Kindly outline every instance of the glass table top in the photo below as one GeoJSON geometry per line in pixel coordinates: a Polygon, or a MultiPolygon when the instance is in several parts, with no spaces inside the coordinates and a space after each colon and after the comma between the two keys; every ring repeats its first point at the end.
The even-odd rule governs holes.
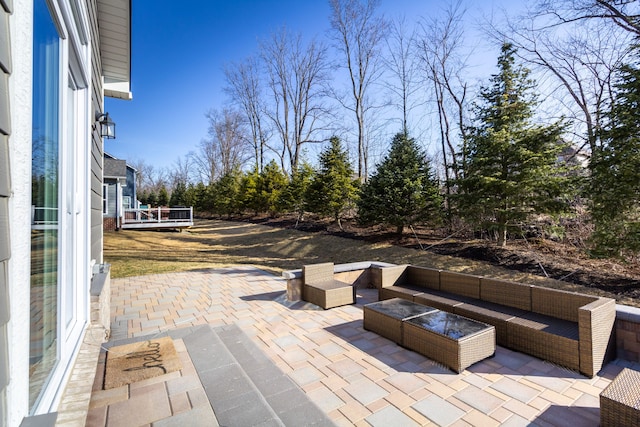
{"type": "Polygon", "coordinates": [[[385,300],[373,303],[367,305],[367,307],[374,310],[394,318],[400,319],[404,319],[436,311],[437,309],[419,304],[400,298],[392,298],[394,299],[385,300]]]}
{"type": "Polygon", "coordinates": [[[468,319],[458,315],[441,311],[436,311],[406,320],[410,323],[451,338],[457,339],[477,333],[490,327],[490,326],[468,319]]]}

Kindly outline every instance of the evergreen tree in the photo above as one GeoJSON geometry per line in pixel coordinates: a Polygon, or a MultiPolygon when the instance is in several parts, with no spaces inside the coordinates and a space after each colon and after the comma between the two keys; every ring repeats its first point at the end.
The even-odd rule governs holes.
{"type": "Polygon", "coordinates": [[[185,198],[186,198],[187,186],[183,181],[179,181],[176,185],[171,194],[169,202],[170,206],[182,206],[186,205],[185,198]]]}
{"type": "Polygon", "coordinates": [[[195,210],[199,209],[199,201],[198,194],[196,189],[197,187],[192,184],[189,184],[185,191],[183,200],[184,206],[192,206],[195,210]]]}
{"type": "Polygon", "coordinates": [[[157,207],[158,205],[158,194],[153,190],[152,190],[148,193],[147,198],[147,204],[151,207],[157,207]]]}
{"type": "Polygon", "coordinates": [[[348,207],[352,205],[357,194],[357,188],[354,178],[354,172],[349,162],[347,152],[343,149],[339,138],[334,136],[330,140],[330,146],[320,154],[320,166],[310,185],[307,199],[311,211],[317,214],[331,216],[337,223],[342,230],[341,218],[348,207]]]}
{"type": "Polygon", "coordinates": [[[404,227],[439,218],[442,204],[437,180],[433,176],[426,156],[419,148],[414,140],[404,133],[399,133],[394,136],[389,152],[382,162],[377,167],[376,171],[362,188],[358,204],[358,221],[364,225],[383,224],[395,226],[398,234],[402,234],[404,227]]]}
{"type": "Polygon", "coordinates": [[[293,173],[288,183],[281,193],[278,203],[280,211],[287,212],[295,212],[297,215],[297,221],[302,221],[304,217],[304,213],[307,208],[307,204],[306,195],[314,175],[314,170],[308,162],[303,161],[293,173]]]}
{"type": "Polygon", "coordinates": [[[217,214],[230,216],[241,211],[240,194],[240,188],[242,177],[242,173],[239,169],[235,168],[230,172],[223,175],[219,180],[214,183],[212,190],[212,199],[213,209],[217,214]]]}
{"type": "Polygon", "coordinates": [[[261,211],[268,212],[273,216],[279,212],[278,200],[280,199],[280,195],[286,186],[287,182],[287,178],[280,167],[275,160],[271,160],[263,169],[260,175],[259,190],[260,188],[260,197],[261,211]]]}
{"type": "Polygon", "coordinates": [[[138,202],[139,201],[141,205],[146,205],[148,202],[149,197],[149,193],[146,189],[137,194],[138,198],[138,202]]]}
{"type": "Polygon", "coordinates": [[[169,202],[169,196],[168,191],[165,185],[162,185],[158,193],[158,201],[157,201],[159,206],[167,206],[169,202]]]}
{"type": "Polygon", "coordinates": [[[214,184],[205,185],[203,182],[199,182],[193,189],[195,201],[194,206],[198,210],[204,212],[208,212],[212,213],[214,210],[214,184]]]}
{"type": "Polygon", "coordinates": [[[515,63],[515,48],[506,42],[502,47],[498,63],[499,73],[492,76],[490,86],[481,89],[481,104],[476,107],[475,125],[469,128],[468,144],[464,154],[468,163],[459,184],[458,205],[461,215],[478,227],[497,232],[498,246],[506,246],[508,229],[518,229],[534,214],[559,214],[568,210],[567,193],[570,188],[568,175],[558,161],[558,157],[565,145],[561,143],[562,126],[559,122],[548,126],[532,125],[533,109],[537,104],[536,97],[531,93],[535,84],[529,77],[529,70],[515,63]]]}
{"type": "Polygon", "coordinates": [[[250,210],[256,215],[263,210],[263,206],[261,196],[260,184],[261,176],[256,166],[252,171],[244,174],[241,179],[239,191],[239,199],[241,210],[250,210]]]}
{"type": "Polygon", "coordinates": [[[607,123],[601,134],[603,146],[592,154],[590,190],[591,200],[591,212],[595,227],[592,239],[595,244],[595,254],[613,256],[636,255],[640,252],[640,68],[636,63],[640,58],[640,47],[634,46],[636,64],[628,64],[621,67],[619,79],[616,85],[616,99],[606,117],[607,123]]]}

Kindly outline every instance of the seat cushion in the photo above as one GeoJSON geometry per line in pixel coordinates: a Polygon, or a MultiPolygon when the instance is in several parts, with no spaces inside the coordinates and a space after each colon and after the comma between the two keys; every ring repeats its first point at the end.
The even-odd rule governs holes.
{"type": "Polygon", "coordinates": [[[492,303],[485,301],[475,301],[472,303],[467,303],[458,305],[454,307],[454,312],[459,315],[492,325],[496,328],[496,339],[498,344],[504,346],[508,346],[507,333],[507,322],[515,317],[526,315],[525,311],[514,308],[492,303]]]}
{"type": "Polygon", "coordinates": [[[518,351],[521,351],[575,370],[579,370],[579,332],[577,323],[555,318],[549,316],[528,312],[521,316],[515,317],[507,321],[507,333],[508,347],[518,351]]]}
{"type": "Polygon", "coordinates": [[[465,303],[470,304],[474,304],[477,300],[470,298],[445,292],[435,291],[429,291],[414,297],[414,302],[432,307],[449,312],[454,313],[454,307],[465,303]]]}
{"type": "Polygon", "coordinates": [[[413,301],[415,296],[424,293],[426,289],[416,286],[403,285],[401,286],[393,286],[383,287],[379,289],[379,300],[385,300],[393,298],[401,298],[409,301],[413,301]]]}

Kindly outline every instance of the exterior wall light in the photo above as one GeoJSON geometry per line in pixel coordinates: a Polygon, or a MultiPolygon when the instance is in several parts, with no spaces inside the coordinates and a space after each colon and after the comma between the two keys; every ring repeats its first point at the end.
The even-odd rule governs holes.
{"type": "Polygon", "coordinates": [[[95,118],[100,127],[99,129],[100,137],[108,139],[116,139],[115,132],[115,123],[110,118],[108,113],[103,114],[97,111],[95,118]]]}

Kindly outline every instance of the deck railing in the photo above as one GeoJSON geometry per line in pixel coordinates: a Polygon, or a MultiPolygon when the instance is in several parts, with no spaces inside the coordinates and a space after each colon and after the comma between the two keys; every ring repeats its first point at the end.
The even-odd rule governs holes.
{"type": "Polygon", "coordinates": [[[193,207],[156,207],[158,208],[136,209],[125,209],[122,221],[122,228],[147,228],[164,227],[168,228],[189,227],[193,225],[193,207]]]}

